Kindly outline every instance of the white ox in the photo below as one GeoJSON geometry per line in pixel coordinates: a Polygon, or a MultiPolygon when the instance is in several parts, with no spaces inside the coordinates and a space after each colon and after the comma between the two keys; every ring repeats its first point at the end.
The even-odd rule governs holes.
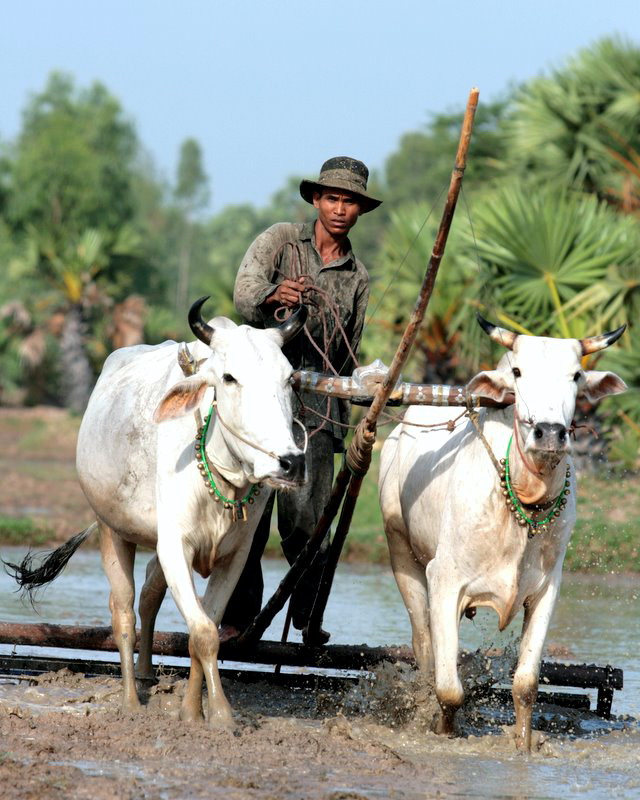
{"type": "MultiPolygon", "coordinates": [[[[217,626],[241,572],[269,492],[263,489],[243,505],[248,520],[234,519],[233,508],[224,508],[204,481],[196,456],[196,429],[192,411],[206,415],[215,395],[218,410],[207,436],[206,451],[216,487],[229,500],[243,500],[259,482],[278,489],[300,486],[305,480],[305,458],[292,437],[291,366],[280,349],[303,325],[307,310],[302,308],[280,327],[262,331],[217,317],[208,324],[199,317],[204,298],[196,302],[189,313],[190,326],[200,341],[189,346],[200,366],[198,373],[185,379],[178,363],[178,346],[174,341],[155,346],[135,346],[115,351],[106,361],[82,421],[77,445],[77,467],[80,484],[97,517],[103,565],[109,580],[113,633],[120,653],[123,681],[123,710],[134,711],[140,706],[135,683],[133,656],[136,637],[135,629],[133,565],[137,545],[156,548],[159,561],[152,559],[140,603],[142,629],[139,674],[151,669],[151,642],[156,614],[168,585],[188,627],[191,670],[180,718],[192,720],[202,718],[202,682],[205,677],[208,693],[209,724],[230,722],[232,712],[223,692],[216,663],[219,644],[217,626]],[[211,579],[201,602],[194,588],[192,569],[211,579]]],[[[30,557],[13,569],[18,580],[27,591],[48,582],[58,574],[95,524],[58,549],[36,570],[30,569],[30,557]]]]}
{"type": "Polygon", "coordinates": [[[625,390],[625,383],[612,372],[584,371],[580,361],[584,355],[606,347],[620,336],[624,329],[582,340],[524,336],[496,327],[479,316],[479,322],[492,339],[508,347],[496,370],[480,372],[467,385],[468,393],[500,402],[516,397],[512,407],[481,410],[478,420],[486,445],[468,418],[456,424],[454,430],[423,428],[419,425],[445,424],[452,416],[451,409],[412,406],[384,445],[381,456],[379,494],[393,572],[410,617],[413,649],[418,667],[428,672],[435,669],[435,689],[442,713],[435,726],[438,733],[453,733],[454,715],[465,697],[457,669],[459,620],[464,612],[483,605],[493,608],[499,616],[499,627],[502,631],[524,606],[524,619],[518,662],[511,689],[516,713],[516,745],[530,751],[532,705],[536,697],[543,646],[560,586],[563,560],[576,517],[575,484],[570,455],[570,434],[577,395],[583,394],[592,401],[625,390]],[[514,504],[497,468],[513,437],[508,460],[511,486],[524,517],[520,522],[505,501],[514,504]],[[533,529],[525,519],[541,521],[551,513],[553,521],[533,529]]]}

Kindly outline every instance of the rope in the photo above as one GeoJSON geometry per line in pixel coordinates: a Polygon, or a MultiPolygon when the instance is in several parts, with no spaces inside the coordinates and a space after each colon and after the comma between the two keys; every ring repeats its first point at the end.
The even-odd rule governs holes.
{"type": "Polygon", "coordinates": [[[471,407],[469,407],[465,413],[469,418],[475,429],[480,439],[484,445],[499,477],[501,473],[501,467],[483,433],[479,424],[479,412],[471,407]]]}
{"type": "MultiPolygon", "coordinates": [[[[212,408],[215,407],[217,418],[222,425],[234,436],[241,441],[251,447],[271,457],[279,462],[279,458],[275,452],[268,450],[260,445],[247,439],[227,424],[221,416],[219,410],[216,399],[212,403],[212,408]]],[[[305,426],[297,419],[293,417],[293,421],[299,425],[303,429],[305,436],[304,453],[306,453],[308,444],[308,436],[305,426]]]]}
{"type": "Polygon", "coordinates": [[[347,466],[350,471],[354,476],[361,477],[367,474],[371,462],[373,445],[375,441],[375,436],[366,435],[365,429],[361,426],[357,426],[351,445],[347,450],[345,458],[347,466]]]}

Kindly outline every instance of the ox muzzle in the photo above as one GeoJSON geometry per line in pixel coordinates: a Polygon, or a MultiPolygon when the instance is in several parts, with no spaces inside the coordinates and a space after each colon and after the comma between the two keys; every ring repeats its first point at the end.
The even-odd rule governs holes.
{"type": "Polygon", "coordinates": [[[280,477],[284,480],[298,486],[305,482],[306,474],[305,466],[306,462],[304,453],[292,453],[294,452],[278,457],[280,468],[280,477]]]}
{"type": "Polygon", "coordinates": [[[555,453],[566,451],[568,444],[568,431],[565,425],[558,423],[539,422],[534,425],[533,434],[534,450],[555,453]]]}

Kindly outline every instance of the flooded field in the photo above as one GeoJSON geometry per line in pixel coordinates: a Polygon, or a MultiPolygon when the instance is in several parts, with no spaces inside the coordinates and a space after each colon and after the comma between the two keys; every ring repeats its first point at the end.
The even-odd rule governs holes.
{"type": "MultiPolygon", "coordinates": [[[[0,775],[4,797],[285,798],[420,798],[437,796],[527,798],[574,797],[578,798],[637,797],[640,793],[640,664],[638,658],[638,588],[634,579],[567,576],[547,642],[551,657],[570,663],[610,664],[624,669],[625,687],[614,694],[613,720],[542,706],[533,720],[540,732],[530,757],[516,754],[509,732],[511,707],[468,703],[460,715],[460,734],[456,739],[439,738],[427,730],[435,699],[407,665],[389,665],[345,694],[284,689],[261,683],[249,686],[226,679],[224,683],[238,723],[233,731],[215,731],[177,721],[183,682],[168,675],[150,693],[144,712],[138,716],[120,717],[118,680],[59,674],[42,677],[35,684],[7,682],[0,685],[0,775]]],[[[325,621],[334,643],[405,644],[410,639],[408,618],[388,569],[344,567],[338,573],[325,621]]],[[[0,620],[109,625],[108,591],[96,551],[80,551],[64,574],[41,596],[40,617],[18,600],[6,575],[0,578],[0,620]]],[[[461,625],[462,646],[471,651],[490,648],[506,660],[517,643],[518,621],[505,633],[497,636],[494,616],[488,611],[461,625]]],[[[158,630],[184,630],[184,624],[169,597],[158,620],[158,630]]],[[[283,573],[284,564],[274,561],[266,564],[267,591],[272,591],[283,573]]],[[[486,659],[476,656],[465,664],[469,684],[478,679],[486,659]]],[[[264,638],[279,639],[283,622],[280,616],[264,638]]],[[[2,547],[2,557],[14,561],[22,551],[2,547]]],[[[141,584],[145,558],[137,564],[141,584]]]]}

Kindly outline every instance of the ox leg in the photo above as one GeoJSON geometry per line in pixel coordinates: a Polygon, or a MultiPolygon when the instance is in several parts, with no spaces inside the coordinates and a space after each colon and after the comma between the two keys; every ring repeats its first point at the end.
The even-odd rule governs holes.
{"type": "Polygon", "coordinates": [[[248,557],[253,536],[246,536],[240,543],[237,550],[228,557],[215,561],[202,601],[203,606],[209,618],[213,620],[217,626],[221,623],[228,602],[240,578],[248,557]]]}
{"type": "Polygon", "coordinates": [[[457,709],[462,705],[464,698],[464,690],[458,674],[457,663],[459,636],[458,630],[460,615],[460,602],[461,590],[459,586],[452,582],[452,576],[450,571],[440,569],[436,558],[427,565],[428,590],[431,622],[431,635],[434,654],[436,695],[442,710],[442,715],[435,727],[435,732],[450,735],[454,734],[454,720],[457,709]]]}
{"type": "Polygon", "coordinates": [[[122,711],[128,712],[140,710],[140,703],[136,689],[134,669],[134,651],[136,639],[134,603],[135,590],[134,586],[133,567],[136,548],[135,544],[126,541],[100,520],[99,524],[102,564],[110,584],[110,598],[109,603],[112,619],[113,635],[119,650],[123,685],[122,711]]]}
{"type": "Polygon", "coordinates": [[[560,585],[561,575],[559,570],[551,579],[544,592],[538,597],[531,600],[525,607],[522,636],[519,657],[513,680],[512,693],[516,716],[516,747],[526,752],[531,751],[532,725],[532,708],[537,696],[540,666],[545,639],[555,605],[560,585]]]}
{"type": "Polygon", "coordinates": [[[216,624],[207,616],[197,595],[189,565],[192,559],[187,559],[180,542],[164,542],[160,539],[158,547],[158,554],[167,583],[175,601],[187,624],[189,632],[189,648],[191,663],[189,679],[180,714],[181,719],[191,721],[202,719],[202,684],[203,676],[206,681],[208,696],[208,722],[210,726],[229,725],[232,721],[231,708],[224,694],[219,675],[217,661],[219,646],[219,638],[216,624]]]}
{"type": "Polygon", "coordinates": [[[408,613],[412,630],[412,645],[417,665],[425,673],[433,670],[433,657],[429,619],[429,606],[426,575],[425,568],[416,559],[404,535],[397,531],[388,529],[387,533],[391,564],[394,576],[408,613]]]}
{"type": "Polygon", "coordinates": [[[136,665],[136,675],[140,678],[149,679],[154,677],[152,662],[153,639],[156,617],[167,590],[167,584],[157,556],[155,553],[147,565],[145,582],[140,594],[139,611],[141,630],[138,659],[136,665]]]}

